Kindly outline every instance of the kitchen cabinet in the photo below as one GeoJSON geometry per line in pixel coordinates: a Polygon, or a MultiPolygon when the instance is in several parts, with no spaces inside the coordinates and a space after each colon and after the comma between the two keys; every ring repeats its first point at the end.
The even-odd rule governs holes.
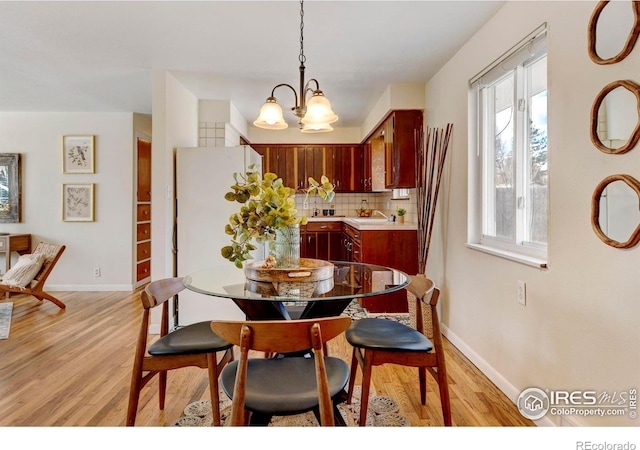
{"type": "Polygon", "coordinates": [[[324,174],[335,186],[335,192],[362,192],[362,144],[324,145],[320,146],[291,144],[251,144],[253,148],[263,156],[263,173],[272,172],[282,178],[285,185],[295,189],[300,192],[308,187],[308,178],[312,177],[319,182],[324,174]]]}
{"type": "Polygon", "coordinates": [[[333,149],[334,180],[332,182],[334,183],[336,192],[361,192],[364,190],[363,179],[363,145],[336,145],[333,149]]]}
{"type": "Polygon", "coordinates": [[[334,178],[333,147],[313,146],[309,146],[305,148],[304,155],[304,173],[303,178],[305,182],[305,188],[309,177],[312,177],[319,182],[324,174],[330,181],[334,182],[334,178]]]}
{"type": "Polygon", "coordinates": [[[326,260],[338,260],[342,259],[342,223],[338,221],[314,222],[309,222],[301,228],[301,257],[306,258],[326,260]]]}
{"type": "Polygon", "coordinates": [[[384,127],[372,135],[366,142],[363,147],[363,159],[362,163],[363,181],[363,191],[368,192],[378,192],[385,191],[385,143],[384,139],[385,135],[384,127]]]}
{"type": "Polygon", "coordinates": [[[385,137],[385,187],[389,189],[400,188],[416,188],[416,178],[417,158],[421,144],[423,123],[423,112],[419,110],[400,110],[393,112],[385,122],[384,127],[385,137]]]}
{"type": "Polygon", "coordinates": [[[280,145],[276,144],[272,145],[251,145],[263,158],[262,163],[262,173],[274,173],[282,179],[284,185],[298,190],[302,184],[302,180],[298,172],[298,168],[299,146],[291,145],[280,145]]]}
{"type": "MultiPolygon", "coordinates": [[[[350,261],[368,263],[391,267],[411,275],[418,274],[418,246],[416,230],[359,230],[347,224],[343,224],[343,255],[345,260],[350,261]]],[[[372,313],[391,312],[407,312],[408,308],[406,296],[406,291],[402,289],[393,293],[360,299],[360,304],[372,313]]],[[[366,284],[373,281],[366,278],[366,274],[362,274],[361,282],[366,284]]]]}
{"type": "Polygon", "coordinates": [[[415,188],[417,184],[417,157],[422,144],[423,114],[422,110],[399,110],[391,112],[365,140],[363,150],[363,167],[364,191],[371,192],[378,192],[398,188],[415,188]]]}
{"type": "Polygon", "coordinates": [[[361,244],[360,231],[348,225],[344,224],[343,227],[343,260],[351,262],[361,262],[361,244]]]}

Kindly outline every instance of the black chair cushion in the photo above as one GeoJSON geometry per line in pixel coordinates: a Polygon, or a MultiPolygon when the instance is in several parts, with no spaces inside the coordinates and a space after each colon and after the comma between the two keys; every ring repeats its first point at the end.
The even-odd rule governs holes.
{"type": "Polygon", "coordinates": [[[360,320],[354,321],[346,331],[345,334],[346,339],[352,346],[366,349],[409,352],[429,352],[433,350],[433,344],[429,339],[415,329],[396,321],[386,319],[370,318],[366,318],[360,320]]]}
{"type": "MultiPolygon", "coordinates": [[[[245,397],[245,409],[259,413],[283,416],[297,414],[311,410],[319,405],[315,369],[315,362],[313,358],[295,357],[286,357],[277,359],[252,358],[248,360],[247,379],[245,397]]],[[[332,398],[338,394],[346,385],[349,375],[349,368],[347,363],[340,359],[332,357],[325,357],[329,390],[332,398]]],[[[226,394],[232,399],[236,375],[238,360],[228,364],[221,373],[220,382],[226,394]]]]}
{"type": "Polygon", "coordinates": [[[149,348],[148,353],[153,356],[172,355],[207,353],[222,351],[232,347],[232,344],[221,338],[212,331],[210,320],[189,325],[178,329],[168,334],[154,342],[149,348]]]}

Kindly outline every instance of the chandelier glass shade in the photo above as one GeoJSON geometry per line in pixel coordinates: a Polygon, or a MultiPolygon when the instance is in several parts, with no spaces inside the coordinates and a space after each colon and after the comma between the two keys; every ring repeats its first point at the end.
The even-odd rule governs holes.
{"type": "Polygon", "coordinates": [[[255,126],[262,128],[276,130],[280,130],[289,127],[283,117],[282,109],[275,98],[276,97],[269,97],[266,102],[261,108],[259,116],[254,123],[255,126]]]}
{"type": "Polygon", "coordinates": [[[337,121],[338,117],[333,111],[329,101],[319,87],[317,79],[311,79],[305,83],[305,68],[304,63],[306,59],[303,48],[304,11],[303,0],[300,0],[300,6],[301,23],[300,28],[300,53],[299,58],[300,90],[299,94],[291,85],[285,83],[276,85],[273,89],[271,95],[261,109],[258,118],[252,123],[257,127],[272,130],[280,130],[288,127],[281,108],[274,94],[276,89],[284,86],[292,90],[294,94],[295,106],[290,109],[299,119],[298,124],[301,131],[312,133],[333,131],[331,124],[337,121]],[[310,87],[311,83],[315,83],[315,90],[310,87]],[[312,94],[307,102],[307,96],[308,92],[312,94]]]}

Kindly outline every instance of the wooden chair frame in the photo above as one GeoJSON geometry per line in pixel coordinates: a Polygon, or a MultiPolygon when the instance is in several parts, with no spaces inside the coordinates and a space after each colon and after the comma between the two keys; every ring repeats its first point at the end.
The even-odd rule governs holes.
{"type": "Polygon", "coordinates": [[[160,329],[160,337],[167,335],[169,331],[168,321],[169,315],[168,301],[185,288],[181,278],[169,278],[150,283],[140,295],[144,310],[137,344],[131,381],[126,423],[127,426],[134,426],[139,402],[140,391],[155,375],[159,375],[159,410],[164,409],[166,395],[167,371],[189,366],[194,366],[208,369],[209,384],[213,417],[213,425],[217,426],[221,424],[219,405],[219,394],[218,375],[226,364],[234,359],[232,346],[224,354],[218,363],[216,353],[206,353],[154,356],[147,354],[148,331],[150,319],[150,310],[162,304],[162,309],[160,329]]]}
{"type": "Polygon", "coordinates": [[[50,301],[60,308],[65,309],[66,305],[54,296],[48,293],[43,290],[47,279],[66,247],[65,245],[59,245],[40,242],[33,251],[33,254],[40,253],[44,253],[46,257],[39,272],[29,286],[23,287],[4,285],[0,284],[0,292],[5,293],[9,293],[26,294],[31,295],[40,301],[46,300],[50,301]]]}
{"type": "Polygon", "coordinates": [[[211,325],[214,332],[224,339],[240,347],[240,357],[234,386],[231,416],[231,426],[243,426],[249,422],[250,413],[245,410],[245,392],[248,368],[249,350],[261,351],[267,354],[284,353],[291,353],[309,349],[313,350],[318,391],[320,422],[322,426],[334,426],[335,422],[332,401],[330,395],[324,358],[325,354],[325,343],[342,333],[347,329],[351,322],[350,317],[329,317],[331,318],[272,321],[253,321],[249,322],[235,321],[213,321],[211,325]]]}
{"type": "Polygon", "coordinates": [[[438,383],[444,422],[445,426],[452,426],[450,402],[444,352],[437,310],[436,306],[438,301],[440,292],[431,280],[413,276],[413,282],[406,288],[415,295],[416,321],[416,328],[420,333],[425,334],[423,315],[423,303],[430,307],[433,332],[432,342],[434,347],[431,352],[407,352],[363,349],[354,347],[351,365],[351,372],[349,381],[347,403],[351,403],[358,366],[362,368],[363,373],[359,425],[365,427],[368,405],[372,371],[372,367],[388,363],[418,368],[421,404],[425,406],[427,389],[426,378],[426,371],[430,373],[438,383]]]}

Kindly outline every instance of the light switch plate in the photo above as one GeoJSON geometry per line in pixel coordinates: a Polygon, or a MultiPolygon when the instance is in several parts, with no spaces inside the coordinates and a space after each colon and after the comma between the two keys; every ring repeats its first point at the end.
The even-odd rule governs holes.
{"type": "Polygon", "coordinates": [[[518,280],[517,291],[517,299],[518,303],[524,306],[526,306],[526,283],[522,280],[518,280]]]}

